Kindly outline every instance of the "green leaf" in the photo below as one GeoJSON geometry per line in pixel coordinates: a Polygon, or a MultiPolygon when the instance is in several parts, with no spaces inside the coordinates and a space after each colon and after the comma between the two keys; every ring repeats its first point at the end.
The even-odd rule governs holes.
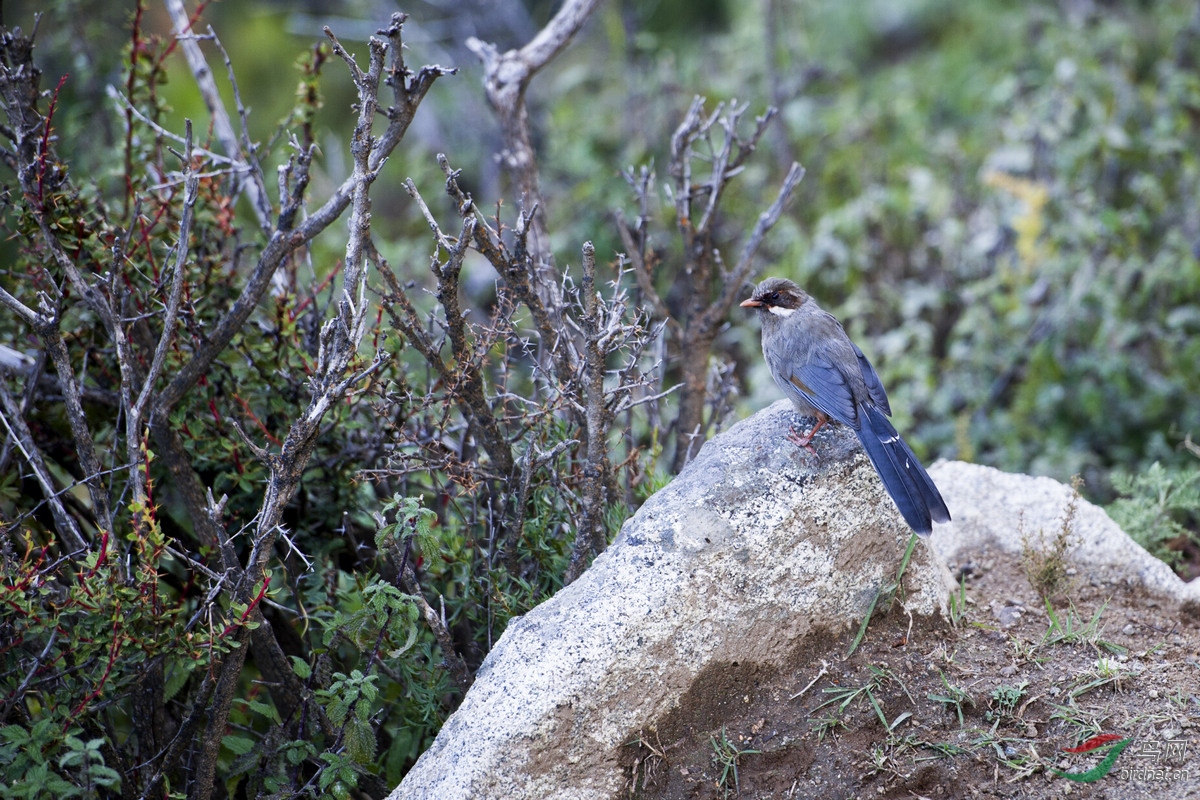
{"type": "Polygon", "coordinates": [[[307,680],[311,675],[311,667],[307,661],[297,656],[291,656],[292,666],[294,673],[302,680],[307,680]]]}
{"type": "Polygon", "coordinates": [[[369,721],[361,719],[356,716],[348,721],[345,731],[345,744],[347,756],[356,763],[367,764],[374,760],[377,743],[375,733],[369,721]]]}
{"type": "Polygon", "coordinates": [[[256,740],[243,736],[232,734],[222,738],[222,746],[239,756],[249,753],[257,744],[256,740]]]}
{"type": "Polygon", "coordinates": [[[272,704],[254,700],[248,700],[245,704],[249,710],[259,714],[277,724],[282,724],[277,710],[272,704]]]}
{"type": "Polygon", "coordinates": [[[186,684],[191,675],[191,670],[181,663],[175,663],[167,671],[166,679],[164,683],[163,694],[164,702],[169,701],[175,697],[178,693],[186,684]]]}
{"type": "Polygon", "coordinates": [[[109,788],[116,788],[120,786],[121,775],[114,769],[105,765],[93,765],[89,771],[89,776],[93,782],[109,788]]]}

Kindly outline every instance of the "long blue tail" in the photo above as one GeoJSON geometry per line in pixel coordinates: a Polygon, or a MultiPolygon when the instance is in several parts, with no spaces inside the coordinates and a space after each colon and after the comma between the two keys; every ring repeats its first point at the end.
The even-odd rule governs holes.
{"type": "Polygon", "coordinates": [[[927,536],[931,533],[933,521],[950,522],[950,515],[944,501],[929,475],[880,409],[871,404],[861,404],[860,409],[860,428],[857,433],[869,458],[906,522],[918,535],[927,536]]]}

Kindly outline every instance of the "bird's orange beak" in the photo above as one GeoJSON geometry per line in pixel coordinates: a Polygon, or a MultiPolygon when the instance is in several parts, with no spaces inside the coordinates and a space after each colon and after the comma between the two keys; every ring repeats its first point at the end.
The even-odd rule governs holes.
{"type": "Polygon", "coordinates": [[[749,298],[740,303],[740,307],[749,308],[755,308],[760,307],[764,304],[762,302],[753,298],[749,298]]]}

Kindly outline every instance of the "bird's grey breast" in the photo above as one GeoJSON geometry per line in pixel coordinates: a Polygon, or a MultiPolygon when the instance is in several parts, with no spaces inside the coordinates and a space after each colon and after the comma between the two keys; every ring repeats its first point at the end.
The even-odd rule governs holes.
{"type": "Polygon", "coordinates": [[[811,416],[818,410],[805,400],[801,393],[813,391],[799,379],[799,373],[814,357],[815,338],[806,317],[798,312],[791,316],[782,318],[769,314],[764,315],[762,334],[762,347],[765,359],[773,379],[801,415],[811,416]]]}

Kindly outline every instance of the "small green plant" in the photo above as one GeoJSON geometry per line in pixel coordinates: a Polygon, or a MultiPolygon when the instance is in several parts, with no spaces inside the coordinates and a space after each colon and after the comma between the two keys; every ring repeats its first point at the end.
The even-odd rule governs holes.
{"type": "Polygon", "coordinates": [[[732,775],[734,793],[740,796],[740,785],[738,777],[738,765],[742,756],[760,753],[762,751],[750,749],[741,749],[728,738],[726,728],[722,726],[719,742],[715,735],[710,736],[710,741],[714,750],[714,760],[717,766],[723,768],[717,784],[722,792],[723,797],[728,797],[730,793],[729,779],[732,775]]]}
{"type": "Polygon", "coordinates": [[[1100,621],[1108,602],[1101,605],[1086,623],[1079,616],[1073,604],[1069,604],[1064,614],[1060,616],[1047,599],[1046,608],[1050,624],[1042,640],[1042,644],[1084,644],[1105,649],[1114,653],[1125,653],[1127,648],[1101,638],[1102,628],[1100,621]]]}
{"type": "Polygon", "coordinates": [[[845,730],[848,727],[840,714],[832,714],[824,717],[812,718],[809,720],[812,725],[812,729],[817,735],[819,741],[823,741],[826,735],[837,729],[845,730]]]}
{"type": "Polygon", "coordinates": [[[1003,721],[1015,719],[1018,705],[1024,696],[1029,685],[1029,681],[1022,681],[1018,684],[1000,686],[993,690],[986,718],[993,723],[993,732],[1003,721]]]}
{"type": "Polygon", "coordinates": [[[889,724],[884,712],[878,696],[886,685],[893,682],[900,686],[911,702],[916,705],[911,695],[899,677],[886,668],[868,665],[872,677],[862,686],[854,687],[833,686],[821,690],[831,698],[819,705],[814,711],[836,704],[838,718],[842,717],[850,706],[860,700],[865,700],[875,713],[885,730],[891,730],[905,718],[899,716],[896,721],[889,724]]]}
{"type": "Polygon", "coordinates": [[[974,707],[974,700],[966,691],[950,682],[944,673],[938,670],[945,690],[944,694],[929,693],[927,696],[930,700],[941,703],[953,708],[956,713],[960,727],[964,724],[963,711],[963,704],[967,703],[974,707]]]}
{"type": "Polygon", "coordinates": [[[1051,721],[1060,721],[1072,729],[1072,737],[1077,745],[1102,733],[1105,729],[1105,717],[1098,717],[1078,707],[1075,694],[1068,694],[1066,704],[1052,704],[1051,721]]]}
{"type": "Polygon", "coordinates": [[[922,748],[933,751],[934,755],[932,757],[918,758],[914,759],[915,762],[948,758],[969,753],[968,749],[951,743],[941,742],[920,741],[917,744],[922,748]]]}
{"type": "Polygon", "coordinates": [[[1069,694],[1069,698],[1073,700],[1089,692],[1104,686],[1112,684],[1119,690],[1124,680],[1133,675],[1132,671],[1126,666],[1113,658],[1106,656],[1100,656],[1092,666],[1087,673],[1077,678],[1069,694]]]}
{"type": "Polygon", "coordinates": [[[1021,526],[1021,564],[1029,583],[1045,602],[1067,594],[1073,582],[1070,551],[1076,546],[1078,539],[1073,530],[1082,484],[1081,478],[1077,475],[1072,478],[1071,493],[1061,523],[1052,538],[1048,542],[1044,531],[1039,530],[1036,540],[1023,529],[1023,518],[1021,526]]]}
{"type": "Polygon", "coordinates": [[[1011,651],[1014,664],[1032,664],[1041,665],[1050,659],[1050,655],[1044,653],[1043,646],[1044,642],[1033,642],[1018,636],[1010,636],[1006,648],[1011,651]]]}
{"type": "Polygon", "coordinates": [[[1044,762],[1035,749],[1027,743],[1015,744],[1004,744],[1002,740],[994,745],[999,755],[999,762],[1004,766],[1015,771],[1015,775],[1011,776],[1008,780],[1014,782],[1028,777],[1045,768],[1044,762]]]}
{"type": "MultiPolygon", "coordinates": [[[[877,774],[886,773],[903,780],[906,774],[902,757],[922,744],[910,736],[901,737],[890,735],[884,743],[873,746],[870,757],[870,768],[867,774],[877,774]]],[[[896,725],[903,720],[898,719],[892,726],[896,725]]],[[[907,719],[908,712],[903,715],[907,719]]]]}
{"type": "Polygon", "coordinates": [[[959,581],[957,590],[950,593],[948,604],[948,608],[951,622],[954,627],[959,627],[966,614],[966,577],[964,574],[959,581]]]}

